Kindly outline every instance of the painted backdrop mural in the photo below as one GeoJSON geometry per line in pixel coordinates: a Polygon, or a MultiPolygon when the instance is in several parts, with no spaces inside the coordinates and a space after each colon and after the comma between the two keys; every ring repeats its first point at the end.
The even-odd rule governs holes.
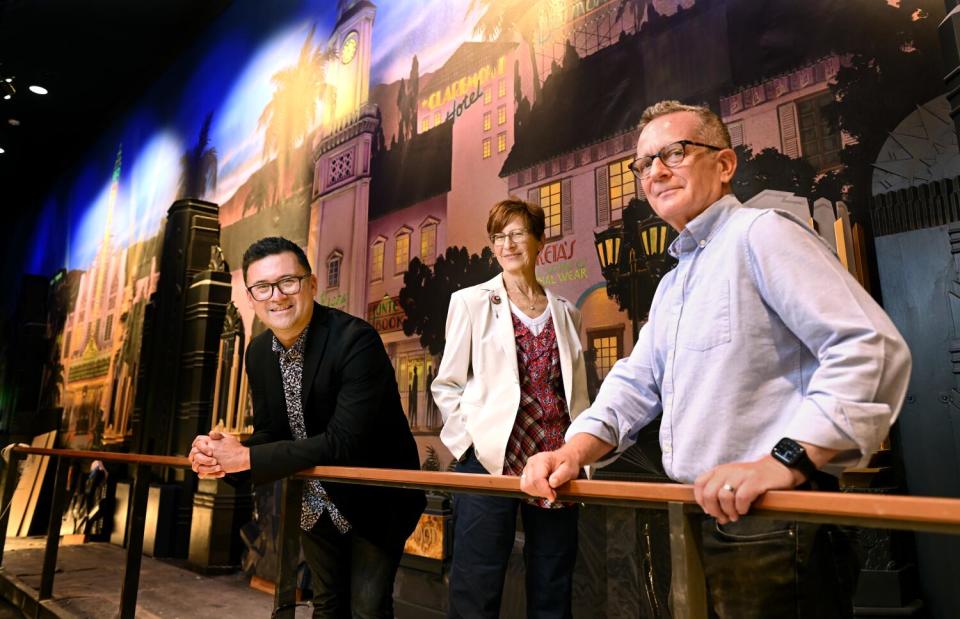
{"type": "Polygon", "coordinates": [[[233,276],[232,299],[221,345],[212,426],[249,433],[251,414],[242,364],[244,344],[261,329],[244,299],[240,262],[244,247],[259,237],[280,233],[303,246],[320,281],[319,302],[364,317],[379,330],[392,358],[407,414],[429,466],[445,467],[450,459],[436,437],[442,420],[428,393],[443,347],[444,322],[450,292],[490,277],[497,269],[485,239],[485,218],[490,205],[512,194],[537,203],[546,211],[548,243],[537,264],[540,281],[581,308],[593,392],[616,359],[629,353],[658,278],[670,263],[663,255],[672,233],[653,219],[630,169],[638,118],[645,105],[666,97],[710,104],[728,123],[742,163],[735,190],[748,203],[791,209],[814,225],[867,287],[873,286],[867,260],[873,195],[956,172],[956,142],[945,145],[936,172],[909,154],[915,135],[888,143],[891,132],[920,106],[930,118],[946,123],[936,27],[944,12],[938,2],[694,0],[504,0],[340,2],[239,3],[228,11],[211,34],[132,114],[112,129],[84,167],[47,202],[48,216],[64,222],[66,244],[47,246],[37,268],[65,265],[73,294],[61,341],[63,426],[70,445],[121,444],[129,437],[145,305],[157,284],[158,253],[167,209],[178,196],[202,198],[218,204],[222,261],[233,276]]]}

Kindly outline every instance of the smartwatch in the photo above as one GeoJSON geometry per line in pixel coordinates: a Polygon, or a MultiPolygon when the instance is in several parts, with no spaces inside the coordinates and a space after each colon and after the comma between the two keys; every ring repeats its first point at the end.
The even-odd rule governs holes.
{"type": "Polygon", "coordinates": [[[804,447],[796,441],[790,438],[784,437],[774,447],[771,452],[772,457],[784,465],[789,468],[799,470],[805,477],[807,481],[812,480],[818,469],[810,459],[804,447]]]}

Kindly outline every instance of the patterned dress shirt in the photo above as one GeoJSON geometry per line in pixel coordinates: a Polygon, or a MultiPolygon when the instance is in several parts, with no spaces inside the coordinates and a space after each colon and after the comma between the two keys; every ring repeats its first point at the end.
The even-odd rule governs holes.
{"type": "MultiPolygon", "coordinates": [[[[278,354],[290,427],[293,438],[297,440],[307,439],[302,403],[303,354],[308,329],[307,327],[289,349],[285,349],[274,335],[271,349],[278,354]]],[[[302,506],[300,524],[301,528],[308,531],[314,527],[325,510],[328,514],[340,533],[348,533],[351,529],[351,525],[338,510],[327,494],[319,480],[313,479],[306,482],[302,500],[302,506]]]]}

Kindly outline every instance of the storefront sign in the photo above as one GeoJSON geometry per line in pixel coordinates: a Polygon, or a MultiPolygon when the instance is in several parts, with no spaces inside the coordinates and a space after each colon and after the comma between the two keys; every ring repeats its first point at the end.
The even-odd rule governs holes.
{"type": "Polygon", "coordinates": [[[367,321],[373,325],[376,330],[381,333],[387,333],[401,330],[405,314],[402,308],[397,301],[397,297],[384,296],[379,302],[369,303],[367,321]]]}
{"type": "Polygon", "coordinates": [[[589,277],[587,267],[583,259],[555,264],[545,268],[538,269],[537,278],[541,285],[546,286],[560,284],[573,281],[584,280],[589,277]]]}
{"type": "Polygon", "coordinates": [[[322,293],[317,302],[327,307],[343,310],[346,306],[347,302],[347,294],[342,292],[340,293],[322,293]]]}
{"type": "Polygon", "coordinates": [[[572,239],[567,241],[558,241],[544,246],[543,250],[538,257],[537,262],[537,266],[541,266],[561,261],[568,260],[573,258],[576,239],[572,239]]]}

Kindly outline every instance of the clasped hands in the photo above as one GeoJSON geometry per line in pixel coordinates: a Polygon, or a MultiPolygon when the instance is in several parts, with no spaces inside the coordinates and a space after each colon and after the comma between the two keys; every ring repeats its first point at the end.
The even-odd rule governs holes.
{"type": "Polygon", "coordinates": [[[207,435],[199,435],[194,440],[188,458],[191,462],[192,470],[198,474],[201,479],[221,478],[228,473],[244,471],[250,469],[249,449],[240,443],[234,436],[215,431],[207,435]]]}

